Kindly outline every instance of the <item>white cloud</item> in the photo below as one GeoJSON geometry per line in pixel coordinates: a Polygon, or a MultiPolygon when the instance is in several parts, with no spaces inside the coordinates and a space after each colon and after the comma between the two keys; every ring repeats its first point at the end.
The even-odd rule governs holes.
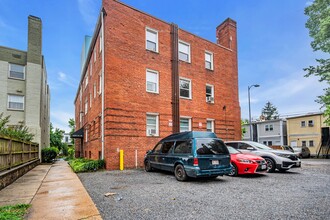
{"type": "Polygon", "coordinates": [[[307,1],[305,4],[306,7],[312,5],[313,3],[313,1],[307,1]]]}
{"type": "Polygon", "coordinates": [[[99,7],[100,7],[99,1],[95,0],[78,0],[78,4],[80,15],[81,13],[82,18],[88,27],[92,29],[93,30],[97,19],[99,7]]]}
{"type": "Polygon", "coordinates": [[[68,122],[70,118],[74,118],[74,117],[73,113],[61,111],[59,110],[53,110],[55,111],[51,111],[51,121],[53,125],[54,128],[58,128],[67,132],[71,131],[70,130],[70,128],[68,126],[68,122]]]}
{"type": "MultiPolygon", "coordinates": [[[[262,109],[265,105],[267,101],[269,101],[276,106],[280,115],[290,115],[298,113],[316,112],[320,110],[321,105],[315,102],[316,97],[324,93],[323,89],[327,87],[325,83],[320,83],[316,77],[311,77],[307,78],[303,77],[304,73],[302,72],[297,72],[290,75],[288,75],[282,78],[270,80],[260,84],[260,88],[253,88],[250,90],[251,94],[251,115],[255,118],[259,117],[262,109]]],[[[240,91],[240,101],[242,118],[248,118],[248,105],[247,88],[245,88],[240,91]]]]}
{"type": "Polygon", "coordinates": [[[63,72],[61,72],[61,71],[57,73],[57,77],[58,75],[57,79],[67,85],[71,87],[75,88],[77,87],[76,82],[77,84],[76,80],[69,76],[63,72]]]}

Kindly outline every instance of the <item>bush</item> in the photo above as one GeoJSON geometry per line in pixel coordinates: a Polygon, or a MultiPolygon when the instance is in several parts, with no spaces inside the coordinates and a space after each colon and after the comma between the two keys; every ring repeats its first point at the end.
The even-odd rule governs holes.
{"type": "Polygon", "coordinates": [[[50,147],[42,149],[42,153],[41,151],[42,157],[42,162],[49,163],[53,161],[56,157],[59,152],[59,150],[57,148],[53,147],[50,147]]]}
{"type": "Polygon", "coordinates": [[[32,205],[28,204],[19,204],[15,205],[9,205],[0,207],[0,220],[5,219],[10,219],[14,220],[15,219],[20,220],[18,219],[23,219],[23,217],[27,212],[28,208],[32,205]]]}
{"type": "Polygon", "coordinates": [[[64,143],[61,147],[63,156],[68,156],[68,145],[64,143]]]}
{"type": "Polygon", "coordinates": [[[77,159],[76,159],[69,161],[69,164],[75,173],[84,172],[95,171],[99,169],[103,169],[105,165],[105,161],[103,160],[92,160],[81,158],[77,159]]]}
{"type": "Polygon", "coordinates": [[[68,156],[67,154],[68,157],[67,158],[71,160],[74,159],[75,152],[74,145],[73,147],[69,147],[68,150],[68,156]]]}

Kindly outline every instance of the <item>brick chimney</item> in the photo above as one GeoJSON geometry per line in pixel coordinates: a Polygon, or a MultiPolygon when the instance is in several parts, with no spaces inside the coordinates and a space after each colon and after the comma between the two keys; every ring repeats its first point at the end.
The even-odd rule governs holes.
{"type": "Polygon", "coordinates": [[[216,30],[217,44],[221,45],[234,51],[237,51],[237,32],[236,21],[232,20],[231,18],[227,18],[224,22],[217,27],[216,30]]]}
{"type": "Polygon", "coordinates": [[[30,15],[28,18],[28,43],[27,58],[27,62],[35,63],[37,64],[41,64],[42,62],[42,22],[40,18],[30,15]]]}

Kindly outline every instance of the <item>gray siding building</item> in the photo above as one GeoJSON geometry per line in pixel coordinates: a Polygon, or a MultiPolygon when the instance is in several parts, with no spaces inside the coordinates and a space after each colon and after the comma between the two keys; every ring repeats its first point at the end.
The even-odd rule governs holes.
{"type": "Polygon", "coordinates": [[[26,125],[35,136],[33,141],[39,143],[40,147],[41,148],[49,146],[49,134],[50,112],[50,95],[49,86],[47,83],[47,75],[45,63],[42,53],[42,23],[40,18],[32,16],[28,16],[28,47],[27,51],[23,51],[15,49],[0,46],[0,113],[3,112],[5,116],[10,114],[10,125],[16,125],[21,124],[26,125]]]}
{"type": "MultiPolygon", "coordinates": [[[[286,120],[284,119],[274,119],[276,120],[272,120],[262,121],[252,122],[252,131],[253,141],[254,141],[265,144],[266,145],[287,145],[287,129],[286,120]]],[[[246,124],[241,127],[246,129],[246,131],[243,135],[242,140],[250,140],[250,131],[249,124],[246,124]]]]}

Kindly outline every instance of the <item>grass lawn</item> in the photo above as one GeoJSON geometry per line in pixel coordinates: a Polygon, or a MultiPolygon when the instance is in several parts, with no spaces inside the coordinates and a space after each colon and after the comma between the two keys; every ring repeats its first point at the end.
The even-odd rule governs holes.
{"type": "Polygon", "coordinates": [[[24,214],[26,214],[28,209],[31,205],[29,204],[18,204],[16,205],[12,205],[4,206],[0,207],[0,220],[9,220],[7,219],[14,220],[19,220],[23,219],[24,214]]]}

